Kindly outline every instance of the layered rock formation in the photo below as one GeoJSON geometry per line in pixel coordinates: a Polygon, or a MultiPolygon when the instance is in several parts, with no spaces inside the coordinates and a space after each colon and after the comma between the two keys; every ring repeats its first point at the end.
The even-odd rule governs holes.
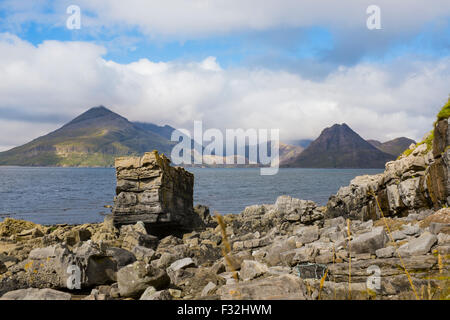
{"type": "Polygon", "coordinates": [[[334,217],[341,216],[364,220],[380,218],[381,214],[376,201],[376,197],[383,212],[386,216],[405,216],[411,213],[419,213],[427,209],[440,208],[449,204],[450,189],[449,170],[450,156],[449,143],[450,132],[448,128],[448,118],[436,122],[434,129],[420,144],[414,145],[395,161],[386,163],[386,169],[383,174],[360,176],[352,180],[349,186],[340,188],[337,194],[332,196],[327,205],[327,217],[334,217]]]}
{"type": "Polygon", "coordinates": [[[116,195],[113,210],[113,221],[116,226],[135,223],[141,221],[156,234],[160,234],[168,230],[173,234],[177,229],[185,231],[201,227],[202,223],[198,216],[193,211],[193,194],[194,176],[183,168],[170,166],[170,160],[163,155],[159,155],[157,151],[146,153],[141,157],[125,157],[117,158],[115,162],[117,180],[116,195]]]}

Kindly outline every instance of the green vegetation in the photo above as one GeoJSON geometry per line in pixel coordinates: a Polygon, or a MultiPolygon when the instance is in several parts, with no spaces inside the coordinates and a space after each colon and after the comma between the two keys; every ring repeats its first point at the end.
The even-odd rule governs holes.
{"type": "Polygon", "coordinates": [[[450,116],[450,97],[448,101],[440,111],[438,114],[437,119],[438,121],[449,118],[450,116]]]}
{"type": "Polygon", "coordinates": [[[407,149],[400,155],[398,159],[403,156],[408,156],[419,146],[423,144],[426,144],[427,146],[426,152],[429,152],[432,148],[434,136],[434,130],[433,128],[421,142],[417,143],[414,149],[407,149]]]}

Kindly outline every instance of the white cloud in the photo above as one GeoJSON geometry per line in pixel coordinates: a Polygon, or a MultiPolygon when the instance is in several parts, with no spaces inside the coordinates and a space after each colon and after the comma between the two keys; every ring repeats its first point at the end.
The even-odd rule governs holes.
{"type": "Polygon", "coordinates": [[[125,2],[121,0],[79,0],[79,6],[95,13],[99,17],[88,22],[94,25],[120,24],[137,26],[145,33],[149,35],[163,34],[178,37],[188,36],[192,37],[244,30],[265,30],[277,27],[329,26],[334,28],[343,29],[366,28],[367,15],[366,10],[369,5],[377,4],[381,9],[382,27],[393,33],[420,29],[424,23],[448,16],[450,12],[450,3],[446,0],[432,0],[425,2],[421,0],[398,1],[386,0],[377,0],[374,4],[373,0],[352,0],[340,1],[337,5],[336,0],[307,1],[291,0],[187,0],[147,1],[135,0],[129,0],[125,2]]]}
{"type": "Polygon", "coordinates": [[[62,117],[69,120],[90,107],[102,104],[132,120],[169,124],[178,128],[192,126],[194,120],[203,120],[206,127],[229,128],[280,128],[282,139],[309,138],[316,137],[324,127],[337,123],[346,122],[364,137],[385,140],[403,135],[418,139],[430,129],[436,113],[449,94],[450,72],[450,57],[434,61],[423,61],[408,57],[383,64],[361,63],[353,67],[341,67],[322,81],[311,81],[293,73],[256,68],[223,69],[212,57],[196,62],[154,62],[144,59],[128,64],[122,64],[102,59],[105,48],[85,42],[69,42],[47,41],[36,47],[10,34],[0,34],[0,138],[0,145],[7,146],[24,143],[49,130],[61,125],[61,120],[50,123],[42,120],[16,123],[11,121],[11,109],[15,115],[40,118],[44,115],[62,117]]]}

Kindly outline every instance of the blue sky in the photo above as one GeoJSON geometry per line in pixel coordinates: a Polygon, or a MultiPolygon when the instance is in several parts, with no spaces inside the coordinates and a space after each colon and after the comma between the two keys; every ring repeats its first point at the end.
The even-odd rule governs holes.
{"type": "Polygon", "coordinates": [[[379,0],[381,30],[369,30],[366,25],[368,1],[349,0],[337,6],[334,0],[315,1],[273,0],[264,1],[181,0],[155,1],[82,0],[76,1],[26,0],[1,0],[0,5],[0,39],[0,76],[4,82],[0,89],[0,120],[5,132],[0,132],[0,151],[19,144],[54,129],[91,106],[103,104],[131,119],[187,127],[195,120],[204,120],[210,127],[283,127],[282,138],[314,138],[323,128],[336,122],[346,122],[364,137],[385,140],[404,134],[418,140],[425,133],[435,114],[450,92],[446,75],[450,67],[450,4],[444,0],[396,2],[379,0]],[[81,30],[71,30],[66,27],[67,7],[76,3],[81,9],[81,30]],[[25,126],[28,134],[16,134],[25,126]],[[363,123],[367,117],[378,120],[363,123]],[[409,126],[412,120],[417,124],[414,129],[409,126]],[[77,72],[78,81],[70,75],[77,72]]]}

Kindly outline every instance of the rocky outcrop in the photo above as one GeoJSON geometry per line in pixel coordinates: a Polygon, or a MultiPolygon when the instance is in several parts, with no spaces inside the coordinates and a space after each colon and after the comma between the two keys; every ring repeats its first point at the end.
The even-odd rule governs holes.
{"type": "Polygon", "coordinates": [[[246,208],[241,214],[223,216],[225,231],[221,225],[187,233],[180,237],[170,236],[160,239],[150,237],[151,241],[140,241],[147,234],[142,222],[124,226],[116,231],[110,227],[110,218],[105,218],[105,223],[79,226],[49,226],[29,225],[11,220],[5,222],[9,226],[8,237],[0,237],[0,294],[5,299],[69,299],[69,293],[80,299],[80,291],[67,289],[67,269],[72,263],[80,267],[82,288],[93,290],[83,299],[92,300],[129,299],[156,300],[185,299],[410,299],[416,298],[403,267],[408,271],[415,289],[424,298],[441,299],[449,297],[450,209],[446,208],[420,215],[413,213],[406,217],[396,217],[375,221],[352,220],[348,223],[343,217],[324,219],[322,209],[311,202],[282,196],[273,204],[246,208]],[[81,228],[89,230],[92,236],[73,245],[63,244],[64,240],[81,228]],[[43,234],[31,239],[16,237],[24,231],[19,226],[41,229],[43,234]],[[379,270],[379,287],[369,286],[374,270],[379,270]],[[230,252],[224,258],[224,231],[227,236],[230,252]],[[114,232],[105,241],[100,238],[108,228],[114,232]],[[38,291],[45,288],[65,290],[65,295],[50,290],[38,291]],[[389,224],[391,236],[383,223],[389,224]],[[349,286],[349,269],[351,269],[351,282],[349,286]],[[273,226],[270,217],[276,222],[273,226]]]}
{"type": "Polygon", "coordinates": [[[179,231],[187,231],[204,227],[204,223],[194,211],[193,206],[193,192],[194,176],[180,167],[172,167],[168,158],[155,152],[146,153],[141,157],[127,157],[117,158],[115,162],[117,180],[116,195],[113,210],[113,221],[116,226],[128,224],[134,224],[139,221],[143,222],[152,234],[169,234],[179,231]]]}
{"type": "Polygon", "coordinates": [[[352,180],[349,186],[341,187],[336,195],[331,196],[327,205],[327,217],[335,217],[340,216],[365,220],[380,218],[381,214],[375,196],[385,216],[405,216],[411,213],[419,213],[434,208],[434,209],[449,205],[450,195],[450,182],[449,177],[450,157],[449,140],[450,132],[448,128],[449,119],[444,119],[437,122],[432,133],[425,137],[424,142],[410,147],[398,160],[386,163],[384,174],[359,176],[352,180]]]}

